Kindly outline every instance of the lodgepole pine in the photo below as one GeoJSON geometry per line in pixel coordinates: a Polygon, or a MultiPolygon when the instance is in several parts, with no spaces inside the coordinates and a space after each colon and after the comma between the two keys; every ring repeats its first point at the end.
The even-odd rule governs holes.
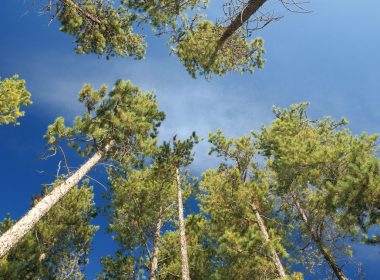
{"type": "Polygon", "coordinates": [[[159,215],[160,215],[158,220],[154,237],[153,244],[153,253],[150,271],[150,280],[155,280],[156,278],[157,273],[158,269],[158,264],[159,246],[159,242],[161,237],[162,221],[162,212],[163,210],[161,206],[160,208],[159,215]]]}
{"type": "MultiPolygon", "coordinates": [[[[264,127],[258,135],[262,154],[268,158],[270,168],[276,176],[272,188],[279,200],[284,216],[289,225],[293,226],[300,232],[301,242],[308,242],[302,251],[300,257],[310,265],[314,265],[315,260],[323,259],[337,279],[347,280],[342,267],[339,263],[343,257],[352,257],[351,247],[347,240],[353,241],[362,239],[367,232],[369,228],[378,224],[378,205],[380,180],[378,159],[376,155],[377,136],[364,134],[357,136],[344,127],[348,122],[344,119],[337,121],[329,117],[318,120],[311,120],[307,117],[306,110],[308,103],[299,103],[285,109],[273,108],[276,118],[269,127],[264,127]]],[[[298,247],[300,242],[293,245],[298,247]]]]}
{"type": "Polygon", "coordinates": [[[49,151],[56,152],[58,148],[62,149],[59,142],[66,142],[83,156],[89,156],[94,153],[92,157],[62,184],[55,188],[47,195],[24,217],[0,237],[0,258],[4,257],[46,213],[104,157],[117,163],[124,161],[136,161],[135,155],[145,151],[149,151],[156,142],[155,137],[158,128],[165,115],[157,109],[157,100],[151,92],[144,93],[130,82],[118,80],[107,96],[107,87],[103,86],[97,91],[87,84],[82,89],[78,99],[85,105],[87,112],[82,116],[76,118],[73,127],[66,127],[62,117],[57,118],[53,124],[48,126],[48,130],[44,137],[50,145],[49,151]]]}
{"type": "Polygon", "coordinates": [[[305,211],[301,206],[298,200],[294,194],[292,197],[296,206],[296,207],[299,212],[304,223],[309,231],[310,234],[313,240],[316,244],[318,249],[328,264],[329,264],[335,275],[339,280],[348,280],[348,279],[343,272],[340,266],[336,263],[335,259],[326,249],[322,240],[315,231],[310,223],[305,211]]]}
{"type": "Polygon", "coordinates": [[[209,66],[213,63],[218,53],[223,47],[227,40],[241,28],[250,18],[252,16],[262,7],[267,0],[250,0],[246,6],[242,10],[232,21],[225,29],[218,41],[209,61],[209,66]]]}
{"type": "MultiPolygon", "coordinates": [[[[258,210],[253,201],[252,201],[250,205],[252,210],[255,214],[260,230],[262,233],[266,242],[270,242],[270,240],[268,232],[264,222],[258,210]]],[[[285,270],[279,257],[275,249],[273,248],[272,247],[271,252],[274,264],[278,273],[281,278],[285,278],[286,276],[285,270]]]]}
{"type": "MultiPolygon", "coordinates": [[[[269,273],[278,277],[283,278],[287,277],[286,273],[275,247],[270,244],[274,242],[270,237],[269,233],[262,216],[265,213],[270,215],[270,209],[273,207],[266,197],[269,193],[267,175],[265,170],[259,170],[254,158],[257,154],[257,144],[252,137],[244,136],[240,138],[226,138],[220,129],[215,133],[210,133],[210,137],[209,141],[213,146],[208,154],[216,152],[217,156],[224,158],[224,162],[215,170],[209,171],[204,174],[204,180],[202,186],[203,195],[200,198],[204,204],[203,211],[212,217],[213,223],[217,224],[220,218],[219,224],[224,224],[217,235],[223,234],[223,232],[229,231],[234,234],[235,238],[248,239],[252,239],[252,235],[246,235],[246,232],[252,231],[263,237],[265,246],[268,246],[268,250],[269,254],[263,253],[263,255],[269,255],[262,260],[267,259],[268,269],[265,269],[262,264],[258,266],[257,271],[246,273],[249,275],[256,273],[262,274],[269,273]],[[235,163],[235,166],[227,166],[231,161],[235,163]],[[225,217],[228,213],[229,217],[225,217]],[[255,223],[253,227],[251,223],[255,223]],[[225,218],[227,222],[223,221],[225,218]]],[[[248,263],[252,260],[248,257],[245,266],[253,268],[255,265],[248,263]]],[[[243,247],[235,250],[245,251],[249,250],[243,247]]],[[[264,244],[254,244],[258,247],[264,244]]],[[[233,247],[232,243],[227,246],[233,247]]]]}
{"type": "Polygon", "coordinates": [[[156,159],[156,162],[166,167],[169,174],[174,177],[175,175],[175,184],[177,191],[178,213],[179,228],[180,238],[181,260],[182,280],[190,280],[189,260],[188,259],[186,236],[184,216],[183,205],[183,197],[181,185],[180,168],[190,165],[194,157],[192,150],[195,144],[199,142],[198,136],[193,132],[189,138],[184,140],[178,140],[176,136],[173,137],[172,142],[164,142],[160,149],[161,150],[156,159]]]}
{"type": "Polygon", "coordinates": [[[108,151],[114,144],[113,142],[106,146],[104,151],[98,151],[72,175],[63,183],[55,188],[40,201],[22,218],[0,237],[0,259],[4,257],[37,223],[50,209],[66,195],[68,191],[78,184],[83,177],[100,161],[104,153],[108,151]]]}
{"type": "Polygon", "coordinates": [[[177,167],[176,172],[176,180],[178,195],[178,217],[179,221],[180,241],[181,252],[182,270],[182,279],[185,280],[190,280],[189,265],[187,250],[186,235],[183,206],[182,193],[179,170],[177,167]]]}

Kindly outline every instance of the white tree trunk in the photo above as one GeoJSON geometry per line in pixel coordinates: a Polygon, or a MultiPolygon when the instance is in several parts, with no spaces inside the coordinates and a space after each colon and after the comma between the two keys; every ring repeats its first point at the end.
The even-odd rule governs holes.
{"type": "Polygon", "coordinates": [[[150,280],[155,280],[156,278],[158,267],[158,262],[159,246],[159,242],[161,234],[162,222],[162,217],[161,219],[162,211],[162,207],[160,207],[160,216],[159,218],[156,226],[156,230],[153,243],[153,254],[151,266],[150,275],[150,280]]]}
{"type": "MultiPolygon", "coordinates": [[[[269,242],[270,240],[268,232],[264,222],[258,210],[253,202],[251,202],[250,206],[255,214],[259,227],[263,235],[266,242],[269,242]]],[[[279,257],[275,249],[272,249],[271,252],[274,263],[277,271],[280,277],[282,278],[286,277],[286,275],[285,270],[279,257]]]]}
{"type": "MultiPolygon", "coordinates": [[[[81,179],[99,162],[103,155],[103,151],[98,151],[72,175],[63,182],[63,183],[56,187],[33,207],[30,211],[8,230],[0,237],[0,259],[4,257],[37,223],[68,191],[78,184],[81,179]]],[[[113,142],[105,147],[105,153],[109,150],[113,144],[113,142]]]]}
{"type": "Polygon", "coordinates": [[[180,178],[179,171],[178,167],[176,170],[177,189],[178,191],[178,214],[179,220],[180,240],[181,250],[182,272],[182,280],[190,280],[189,269],[187,250],[185,227],[183,208],[182,194],[180,178]]]}

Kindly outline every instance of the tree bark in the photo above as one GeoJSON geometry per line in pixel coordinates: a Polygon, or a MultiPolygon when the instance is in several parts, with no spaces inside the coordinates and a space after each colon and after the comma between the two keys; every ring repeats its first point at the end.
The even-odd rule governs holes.
{"type": "Polygon", "coordinates": [[[190,280],[189,266],[188,262],[187,247],[186,239],[185,224],[184,219],[183,204],[182,195],[181,184],[180,179],[179,170],[177,167],[176,172],[176,179],[178,195],[178,213],[179,221],[180,239],[181,251],[182,273],[182,280],[190,280]]]}
{"type": "MultiPolygon", "coordinates": [[[[255,202],[251,202],[250,207],[251,205],[251,208],[255,214],[259,227],[263,235],[266,242],[269,242],[270,240],[268,232],[264,222],[257,208],[254,203],[255,202]]],[[[279,257],[275,249],[272,249],[271,252],[273,260],[274,263],[278,274],[281,278],[285,278],[286,276],[285,270],[279,257]]]]}
{"type": "Polygon", "coordinates": [[[105,147],[104,151],[98,151],[72,175],[61,184],[55,188],[41,200],[23,217],[0,237],[0,259],[4,257],[37,223],[54,205],[58,203],[60,199],[82,179],[100,160],[105,152],[106,152],[113,146],[114,142],[112,142],[105,147]]]}
{"type": "Polygon", "coordinates": [[[332,269],[336,277],[340,280],[348,280],[348,279],[344,274],[342,270],[338,265],[332,255],[328,252],[324,246],[323,242],[316,232],[315,231],[310,223],[305,211],[300,204],[298,200],[294,194],[292,194],[293,199],[299,212],[301,215],[302,219],[306,226],[313,240],[316,244],[318,249],[322,255],[328,263],[332,269]]]}
{"type": "Polygon", "coordinates": [[[162,220],[161,216],[162,214],[162,207],[160,207],[160,214],[156,227],[156,231],[154,236],[153,247],[153,255],[151,264],[150,275],[150,280],[155,280],[156,278],[158,268],[158,264],[159,242],[161,236],[162,220]]]}
{"type": "Polygon", "coordinates": [[[248,4],[247,4],[237,16],[232,21],[225,29],[218,41],[216,47],[211,56],[209,62],[209,66],[211,66],[216,57],[218,53],[223,47],[225,43],[241,26],[248,21],[250,17],[256,13],[263,5],[267,0],[249,0],[248,4]]]}

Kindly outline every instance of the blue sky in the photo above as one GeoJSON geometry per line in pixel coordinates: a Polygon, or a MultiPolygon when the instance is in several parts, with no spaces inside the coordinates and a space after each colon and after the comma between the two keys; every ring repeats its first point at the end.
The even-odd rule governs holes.
{"type": "MultiPolygon", "coordinates": [[[[185,138],[194,130],[206,139],[209,132],[221,127],[228,136],[239,136],[270,122],[273,118],[271,111],[272,105],[283,107],[302,101],[310,101],[309,115],[315,119],[327,115],[337,118],[345,117],[350,121],[349,128],[356,133],[363,131],[370,133],[379,132],[380,114],[380,54],[379,16],[380,2],[373,0],[358,1],[314,0],[307,6],[314,11],[309,14],[293,14],[277,7],[276,12],[285,18],[270,25],[258,33],[265,41],[267,63],[263,70],[257,70],[254,75],[231,74],[223,78],[214,78],[210,81],[191,78],[175,56],[170,56],[165,40],[148,37],[147,59],[143,61],[135,61],[130,58],[105,60],[92,55],[76,55],[73,51],[73,38],[58,31],[58,25],[54,23],[48,27],[48,16],[37,16],[37,11],[29,11],[29,1],[2,0],[0,12],[0,76],[8,77],[18,72],[27,82],[27,87],[31,91],[34,104],[26,109],[26,117],[22,118],[20,127],[0,126],[0,171],[1,177],[0,220],[9,212],[17,219],[29,209],[31,196],[41,191],[41,184],[51,182],[58,159],[51,159],[46,162],[39,159],[44,150],[43,136],[47,126],[58,116],[62,115],[69,121],[82,111],[76,97],[84,82],[98,86],[105,83],[111,86],[116,79],[128,79],[145,90],[155,89],[160,107],[168,115],[159,133],[162,140],[176,133],[185,138]]],[[[93,279],[96,272],[100,272],[99,257],[113,252],[114,246],[108,235],[104,235],[105,220],[101,217],[94,222],[101,224],[101,228],[95,239],[89,267],[85,270],[89,279],[93,279]]],[[[357,246],[355,259],[362,262],[367,279],[379,279],[376,271],[380,264],[379,248],[357,246]]],[[[196,159],[192,167],[196,174],[218,163],[207,155],[208,145],[204,140],[196,149],[196,159]]],[[[95,191],[97,204],[102,206],[100,195],[104,188],[96,184],[95,191]]],[[[218,14],[221,8],[217,0],[211,6],[212,15],[218,14]]]]}

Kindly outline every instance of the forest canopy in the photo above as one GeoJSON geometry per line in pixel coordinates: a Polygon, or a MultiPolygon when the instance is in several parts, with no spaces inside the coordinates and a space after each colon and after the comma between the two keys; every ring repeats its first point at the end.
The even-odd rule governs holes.
{"type": "MultiPolygon", "coordinates": [[[[26,25],[21,28],[32,34],[9,36],[0,47],[5,52],[11,44],[15,55],[1,61],[8,69],[1,69],[7,78],[0,78],[0,148],[3,183],[2,214],[0,218],[0,279],[142,279],[222,280],[269,279],[297,280],[306,279],[365,279],[369,270],[376,257],[369,253],[363,261],[363,251],[374,252],[379,249],[380,203],[380,175],[379,138],[373,125],[372,98],[364,80],[359,74],[363,98],[355,99],[351,91],[343,97],[335,92],[332,84],[342,81],[316,53],[331,40],[328,35],[304,53],[295,53],[283,46],[294,34],[277,34],[279,41],[260,31],[283,17],[279,11],[296,14],[309,14],[308,4],[300,1],[226,0],[215,4],[205,0],[40,0],[31,2],[28,16],[43,15],[40,20],[65,34],[50,35],[36,47],[35,42],[16,44],[36,35],[26,25]],[[337,100],[343,104],[355,104],[348,115],[356,123],[352,126],[341,114],[337,100]],[[313,92],[321,88],[312,83],[309,73],[318,83],[323,76],[331,95],[313,92]],[[175,60],[157,58],[162,43],[175,60]],[[71,91],[79,82],[82,86],[76,103],[71,100],[71,91]],[[266,76],[254,72],[272,60],[275,66],[265,69],[266,76]],[[73,50],[69,55],[63,50],[69,40],[73,50]],[[366,118],[371,120],[370,133],[364,123],[366,118]],[[299,90],[305,85],[309,93],[301,95],[299,90]],[[113,77],[114,84],[99,84],[113,77]],[[183,88],[187,88],[187,98],[182,97],[183,88]],[[299,60],[308,66],[299,69],[299,60]],[[59,97],[55,90],[68,93],[59,97]],[[312,102],[299,102],[308,96],[312,102]],[[153,84],[160,90],[146,89],[153,84]],[[157,82],[151,72],[159,73],[157,82]],[[40,53],[50,47],[48,55],[40,53]],[[276,97],[268,92],[278,90],[276,97]],[[37,62],[30,64],[29,55],[37,62]],[[360,118],[351,113],[360,111],[360,118]]],[[[355,79],[347,75],[344,82],[348,88],[355,79]]],[[[22,24],[13,18],[16,27],[22,24]]],[[[8,22],[6,17],[0,17],[0,21],[8,22]]]]}

